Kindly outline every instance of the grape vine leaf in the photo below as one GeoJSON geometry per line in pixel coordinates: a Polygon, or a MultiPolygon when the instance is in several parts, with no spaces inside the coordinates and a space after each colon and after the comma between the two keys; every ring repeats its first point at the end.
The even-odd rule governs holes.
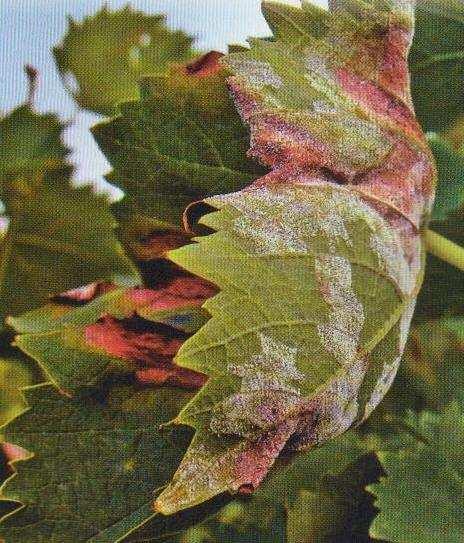
{"type": "Polygon", "coordinates": [[[141,88],[141,97],[139,101],[120,104],[121,115],[107,122],[94,127],[93,134],[101,149],[115,169],[108,177],[108,181],[120,187],[126,195],[121,205],[125,213],[141,215],[150,221],[157,221],[180,229],[182,215],[185,208],[194,201],[219,192],[239,189],[247,185],[263,170],[247,157],[248,133],[235,109],[226,87],[224,71],[219,64],[220,55],[213,52],[190,65],[172,68],[167,76],[144,79],[141,88]]]}
{"type": "Polygon", "coordinates": [[[457,341],[457,346],[462,349],[464,346],[464,318],[461,316],[451,316],[443,320],[443,324],[446,328],[448,330],[454,335],[457,341]]]}
{"type": "MultiPolygon", "coordinates": [[[[313,525],[311,542],[322,542],[330,523],[332,536],[344,533],[346,541],[360,541],[361,533],[367,535],[370,522],[374,516],[372,500],[363,489],[367,481],[374,482],[378,476],[378,465],[373,456],[365,460],[371,446],[351,431],[325,446],[314,451],[314,457],[300,455],[293,459],[285,458],[272,471],[269,477],[253,495],[244,500],[235,499],[226,505],[215,515],[171,540],[177,543],[195,543],[199,541],[241,543],[283,543],[288,541],[286,533],[293,530],[293,518],[287,517],[287,512],[298,506],[299,497],[302,492],[310,493],[319,499],[320,510],[306,511],[302,520],[308,526],[313,525]],[[330,508],[336,503],[339,515],[335,520],[332,514],[329,522],[322,507],[325,502],[330,508]]],[[[127,541],[151,541],[156,540],[148,529],[137,534],[140,539],[130,537],[127,541]]]]}
{"type": "Polygon", "coordinates": [[[68,154],[68,150],[63,144],[61,138],[63,127],[55,115],[49,114],[38,114],[32,111],[30,107],[24,105],[19,107],[0,119],[0,175],[4,184],[7,180],[13,179],[21,173],[23,174],[51,170],[62,167],[64,161],[68,154]]]}
{"type": "Polygon", "coordinates": [[[35,453],[29,459],[13,463],[15,472],[2,487],[1,499],[21,503],[20,508],[4,518],[0,524],[0,534],[7,542],[24,543],[48,542],[53,543],[73,542],[104,543],[119,541],[154,515],[149,503],[153,490],[164,484],[178,463],[184,447],[159,433],[159,425],[169,419],[189,397],[188,393],[173,389],[137,391],[126,385],[114,385],[104,393],[92,394],[82,392],[72,399],[62,396],[50,385],[45,384],[26,389],[25,394],[30,408],[4,429],[5,439],[35,453]]]}
{"type": "Polygon", "coordinates": [[[436,410],[444,407],[453,400],[459,401],[464,407],[464,318],[460,316],[451,316],[418,324],[412,328],[408,343],[404,355],[402,373],[408,380],[408,390],[416,392],[421,401],[421,407],[436,410]]]}
{"type": "Polygon", "coordinates": [[[110,279],[119,284],[134,285],[140,283],[140,277],[135,267],[124,253],[114,234],[115,222],[110,212],[106,197],[95,194],[90,187],[74,188],[70,181],[71,170],[64,160],[67,154],[60,138],[63,127],[53,115],[39,115],[26,106],[22,106],[0,120],[0,143],[2,162],[0,169],[0,197],[5,207],[3,216],[8,222],[6,233],[1,241],[0,293],[1,315],[18,314],[44,302],[48,296],[96,280],[110,279]]]}
{"type": "MultiPolygon", "coordinates": [[[[0,358],[0,427],[3,426],[24,410],[26,406],[21,389],[34,383],[37,373],[32,366],[31,362],[16,353],[13,352],[4,354],[0,358]]],[[[3,441],[1,434],[0,429],[0,441],[3,441]]]]}
{"type": "Polygon", "coordinates": [[[464,153],[458,152],[444,139],[436,135],[429,136],[429,144],[434,154],[438,172],[438,180],[436,198],[432,216],[433,221],[442,221],[447,219],[449,215],[458,211],[464,201],[464,153]]]}
{"type": "Polygon", "coordinates": [[[376,504],[380,511],[371,528],[371,536],[394,542],[423,543],[435,542],[458,543],[464,539],[464,518],[462,506],[464,495],[463,473],[464,412],[462,406],[453,402],[439,414],[431,413],[426,411],[415,417],[410,416],[406,422],[415,429],[422,438],[411,445],[409,438],[405,438],[406,443],[403,449],[379,453],[379,458],[387,474],[378,484],[370,485],[367,489],[376,496],[376,504]]]}
{"type": "Polygon", "coordinates": [[[464,406],[464,343],[464,322],[462,316],[446,316],[413,322],[401,364],[395,381],[381,404],[361,428],[362,433],[374,436],[380,441],[378,446],[383,450],[397,441],[395,437],[399,430],[404,431],[404,417],[409,411],[418,413],[424,410],[433,411],[440,411],[454,400],[464,406]]]}
{"type": "Polygon", "coordinates": [[[107,286],[108,292],[77,308],[63,303],[54,302],[8,321],[21,334],[16,337],[15,345],[28,355],[36,360],[51,381],[61,390],[71,395],[81,387],[98,385],[110,373],[133,373],[142,384],[156,383],[176,385],[196,389],[204,383],[203,375],[172,365],[172,359],[186,337],[206,322],[208,316],[201,308],[202,302],[216,292],[210,284],[195,277],[178,276],[154,289],[141,288],[124,289],[107,286]]]}
{"type": "Polygon", "coordinates": [[[367,543],[372,541],[368,535],[369,525],[376,512],[372,499],[364,488],[368,482],[372,482],[372,472],[375,480],[377,473],[377,464],[375,457],[371,457],[344,472],[342,476],[329,478],[316,485],[314,490],[301,490],[295,502],[288,510],[286,543],[300,543],[304,542],[319,543],[331,543],[335,541],[346,543],[367,543]],[[372,464],[374,468],[367,468],[365,464],[372,464]]]}
{"type": "Polygon", "coordinates": [[[411,2],[341,2],[336,2],[329,13],[305,1],[299,11],[279,6],[285,17],[275,18],[275,3],[264,2],[264,14],[272,12],[275,40],[250,40],[251,50],[227,55],[225,62],[234,75],[228,81],[240,113],[251,129],[251,154],[273,171],[239,192],[207,198],[204,202],[217,210],[200,219],[214,233],[170,253],[173,262],[218,286],[221,292],[203,305],[213,315],[206,325],[183,344],[175,360],[178,365],[209,375],[208,382],[173,422],[193,426],[197,432],[170,486],[155,501],[155,509],[167,514],[190,507],[223,492],[250,492],[258,486],[282,449],[308,449],[320,445],[367,417],[382,398],[394,378],[406,340],[417,293],[422,282],[424,257],[421,236],[433,203],[435,172],[432,156],[412,111],[406,55],[413,35],[413,7],[411,2]],[[321,21],[314,31],[300,22],[307,19],[321,21]],[[295,29],[289,39],[281,38],[290,22],[295,29]]]}
{"type": "Polygon", "coordinates": [[[68,31],[61,44],[55,47],[53,51],[64,85],[81,107],[103,114],[113,114],[119,103],[138,98],[138,82],[143,75],[164,73],[170,63],[186,61],[193,57],[192,38],[181,31],[174,31],[167,28],[163,15],[149,15],[132,9],[128,6],[119,10],[111,11],[105,6],[95,14],[87,17],[81,22],[77,22],[70,18],[68,31]]]}
{"type": "Polygon", "coordinates": [[[416,31],[410,58],[412,94],[417,115],[421,122],[424,130],[443,130],[453,125],[455,121],[464,116],[464,6],[461,0],[428,0],[424,2],[417,2],[416,15],[416,31]]]}

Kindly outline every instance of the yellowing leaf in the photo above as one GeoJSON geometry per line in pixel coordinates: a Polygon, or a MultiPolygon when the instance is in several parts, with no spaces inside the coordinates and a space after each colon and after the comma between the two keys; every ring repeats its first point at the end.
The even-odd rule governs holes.
{"type": "Polygon", "coordinates": [[[215,232],[169,254],[175,263],[219,286],[220,293],[204,305],[213,317],[182,346],[175,360],[180,366],[209,375],[208,382],[173,422],[193,426],[197,432],[170,486],[158,498],[154,506],[165,515],[197,504],[225,491],[249,493],[259,485],[281,450],[307,450],[323,444],[367,417],[384,396],[394,378],[405,345],[417,295],[422,282],[424,254],[421,237],[434,201],[435,171],[430,150],[414,116],[410,97],[407,56],[413,33],[413,2],[349,1],[335,2],[330,13],[305,2],[297,9],[265,1],[264,13],[272,18],[275,40],[250,40],[251,50],[229,54],[225,61],[234,76],[228,80],[239,111],[251,130],[251,154],[272,170],[242,191],[208,198],[204,202],[217,210],[199,222],[215,232]]]}

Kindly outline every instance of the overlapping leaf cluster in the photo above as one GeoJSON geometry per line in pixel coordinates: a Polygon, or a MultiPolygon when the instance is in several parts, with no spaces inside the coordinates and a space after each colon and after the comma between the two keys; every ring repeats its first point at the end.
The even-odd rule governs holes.
{"type": "MultiPolygon", "coordinates": [[[[74,188],[61,135],[63,127],[55,116],[37,114],[29,103],[0,119],[1,197],[4,208],[1,249],[0,295],[2,299],[0,418],[3,450],[0,535],[7,543],[64,542],[170,541],[174,543],[221,542],[295,543],[382,540],[396,542],[456,542],[464,539],[462,454],[464,437],[464,304],[460,295],[464,274],[431,255],[402,364],[393,387],[367,423],[304,455],[284,451],[253,496],[215,495],[228,488],[230,464],[237,454],[247,454],[240,441],[259,431],[260,447],[253,448],[247,461],[267,471],[272,448],[286,441],[295,428],[282,428],[282,434],[269,438],[260,420],[240,418],[240,438],[223,430],[231,421],[218,409],[237,388],[239,360],[252,360],[261,345],[267,364],[296,355],[283,345],[296,330],[272,338],[262,334],[248,341],[239,338],[242,329],[260,325],[262,319],[289,321],[300,313],[327,311],[322,301],[302,301],[311,291],[311,254],[288,276],[285,262],[250,259],[231,227],[237,219],[236,210],[226,208],[203,219],[200,233],[223,230],[168,256],[168,252],[191,243],[191,234],[182,227],[182,211],[195,201],[246,188],[269,169],[248,157],[249,134],[235,108],[225,83],[229,73],[216,52],[196,60],[191,37],[166,27],[161,16],[147,16],[128,8],[113,13],[106,8],[81,23],[70,21],[68,34],[53,51],[65,83],[80,106],[115,117],[94,127],[94,137],[114,168],[108,180],[124,190],[125,198],[113,205],[89,188],[74,188]],[[171,494],[168,517],[155,512],[152,503],[172,477],[190,443],[183,465],[192,492],[187,501],[171,494]],[[262,281],[272,270],[272,297],[262,281]],[[262,299],[250,304],[249,291],[260,292],[262,299]],[[211,436],[211,405],[214,423],[222,432],[211,436]],[[236,367],[229,375],[217,365],[236,367]],[[193,442],[190,428],[185,423],[199,430],[193,442]],[[227,356],[220,349],[225,336],[227,356]]],[[[464,175],[464,10],[459,0],[433,0],[418,4],[415,38],[410,57],[413,102],[438,166],[439,180],[431,228],[458,243],[464,243],[463,187],[464,175]]],[[[288,55],[286,98],[271,84],[274,100],[305,101],[307,79],[290,75],[291,53],[332,32],[333,17],[303,1],[303,9],[267,1],[264,9],[275,39],[251,43],[253,60],[241,51],[227,63],[259,86],[264,62],[281,63],[280,54],[288,55]]],[[[288,390],[301,381],[301,369],[313,372],[310,383],[323,383],[332,370],[328,359],[324,375],[316,375],[308,363],[262,377],[288,390]]],[[[269,219],[281,202],[252,196],[241,207],[243,233],[251,212],[258,209],[264,237],[269,236],[269,219]]],[[[362,0],[332,2],[332,9],[348,9],[355,17],[372,7],[362,0]]],[[[213,198],[188,208],[191,221],[223,203],[213,198]]],[[[305,201],[307,194],[299,192],[288,199],[321,210],[326,200],[305,201]]],[[[370,145],[361,161],[382,150],[373,130],[370,145]]],[[[355,219],[349,226],[351,238],[359,240],[365,233],[355,219]]],[[[375,2],[385,11],[400,2],[375,2]]],[[[244,404],[252,416],[256,397],[244,404]]],[[[382,317],[380,313],[369,317],[374,327],[382,317]]],[[[324,251],[334,240],[319,240],[324,251]]]]}

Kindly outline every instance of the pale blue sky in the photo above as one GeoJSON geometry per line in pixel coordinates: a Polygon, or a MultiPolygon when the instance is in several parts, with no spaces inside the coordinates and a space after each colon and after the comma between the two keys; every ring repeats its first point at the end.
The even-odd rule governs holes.
{"type": "MultiPolygon", "coordinates": [[[[102,187],[102,175],[109,170],[109,166],[90,136],[88,128],[98,120],[98,116],[79,110],[62,86],[49,49],[60,40],[67,28],[67,14],[79,20],[99,9],[104,2],[100,0],[0,0],[0,111],[4,113],[23,101],[26,93],[26,80],[23,70],[24,64],[31,64],[40,71],[40,85],[37,97],[37,108],[41,111],[52,111],[58,113],[62,119],[72,122],[65,135],[67,142],[73,149],[72,159],[76,167],[76,180],[80,182],[91,182],[102,187]]],[[[106,4],[113,10],[128,4],[147,13],[166,13],[169,26],[176,28],[181,28],[196,36],[199,47],[224,50],[228,43],[243,43],[247,37],[268,34],[268,28],[260,12],[260,0],[106,0],[106,4]]],[[[317,4],[326,5],[326,0],[314,0],[317,4]]],[[[288,3],[298,4],[298,0],[287,0],[288,3]]]]}

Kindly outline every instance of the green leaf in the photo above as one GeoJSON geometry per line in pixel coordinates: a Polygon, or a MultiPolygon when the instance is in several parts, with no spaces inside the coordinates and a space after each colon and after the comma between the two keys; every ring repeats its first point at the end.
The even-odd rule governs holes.
{"type": "MultiPolygon", "coordinates": [[[[299,11],[288,10],[286,24],[274,40],[251,40],[251,50],[230,54],[225,60],[235,76],[228,80],[239,111],[251,128],[251,154],[273,170],[242,191],[205,199],[205,203],[218,211],[204,216],[199,223],[215,232],[169,254],[174,263],[217,285],[221,292],[203,305],[213,317],[183,345],[175,359],[177,365],[209,375],[207,383],[173,422],[193,426],[197,432],[172,482],[154,504],[158,511],[168,514],[199,503],[223,492],[249,492],[258,486],[283,448],[306,450],[326,442],[368,416],[385,394],[394,378],[404,347],[423,272],[423,252],[420,228],[430,212],[435,182],[431,155],[410,105],[406,54],[412,35],[412,3],[398,2],[338,2],[333,15],[305,3],[299,11]],[[299,26],[306,13],[322,22],[316,29],[299,26]],[[294,29],[288,40],[281,37],[290,21],[294,29]]],[[[264,3],[265,14],[275,5],[264,3]]]]}
{"type": "Polygon", "coordinates": [[[36,376],[36,372],[33,368],[31,362],[26,359],[19,356],[10,355],[0,357],[0,428],[24,410],[26,406],[21,389],[34,383],[36,376]]]}
{"type": "Polygon", "coordinates": [[[122,115],[94,128],[93,133],[102,150],[114,168],[107,180],[123,189],[126,194],[121,206],[126,214],[140,214],[150,220],[160,221],[179,228],[184,209],[191,203],[206,196],[226,191],[239,189],[251,182],[262,169],[246,157],[248,142],[248,133],[237,114],[227,90],[225,77],[216,57],[210,55],[188,71],[183,68],[172,69],[168,76],[146,79],[142,87],[142,95],[139,101],[120,105],[122,115]]]}
{"type": "Polygon", "coordinates": [[[68,150],[63,144],[61,138],[63,126],[55,115],[49,114],[38,114],[34,112],[27,106],[20,106],[9,114],[0,119],[0,174],[2,181],[2,193],[6,190],[5,183],[13,179],[20,174],[31,174],[62,167],[64,161],[68,154],[68,150]]]}
{"type": "Polygon", "coordinates": [[[444,326],[454,334],[458,341],[458,345],[460,348],[464,347],[464,318],[460,317],[449,317],[443,320],[444,326]]]}
{"type": "MultiPolygon", "coordinates": [[[[318,439],[323,440],[338,433],[357,417],[363,418],[373,407],[380,390],[376,379],[393,372],[404,341],[410,314],[407,308],[411,298],[400,294],[394,278],[383,277],[378,252],[366,250],[363,241],[371,235],[366,222],[374,225],[384,243],[393,232],[357,200],[340,189],[328,187],[310,191],[278,187],[278,191],[270,189],[233,195],[229,200],[209,199],[211,205],[224,205],[223,211],[204,218],[205,224],[220,230],[202,241],[170,254],[173,260],[221,286],[221,294],[206,303],[205,307],[214,317],[184,345],[176,359],[178,364],[210,375],[210,381],[176,420],[194,425],[198,429],[197,439],[180,470],[187,470],[190,463],[198,465],[198,483],[189,477],[190,494],[181,494],[187,481],[180,477],[173,491],[181,505],[199,497],[194,493],[233,489],[235,484],[232,474],[215,474],[219,480],[204,490],[200,470],[211,470],[216,461],[221,468],[222,459],[254,446],[253,436],[276,426],[285,426],[285,420],[295,416],[304,397],[312,402],[323,422],[318,439]],[[331,325],[334,308],[320,289],[317,277],[336,282],[339,265],[345,278],[352,277],[350,295],[345,298],[347,305],[343,310],[355,327],[347,323],[339,343],[332,343],[331,325]],[[282,215],[298,206],[306,218],[309,230],[298,228],[303,217],[297,213],[290,220],[302,245],[313,239],[314,250],[284,244],[287,240],[271,234],[273,220],[282,225],[282,215]],[[335,210],[345,217],[347,240],[332,238],[333,231],[312,233],[312,224],[324,224],[335,210]],[[370,355],[372,365],[368,370],[344,344],[360,340],[359,350],[370,355]],[[255,231],[234,229],[259,215],[259,223],[255,231]],[[348,387],[346,396],[337,397],[333,390],[344,386],[348,387]],[[328,256],[332,242],[337,246],[337,257],[328,256]],[[268,247],[266,239],[281,241],[281,246],[268,247]],[[334,402],[326,413],[316,406],[334,402]],[[273,413],[272,417],[259,415],[260,409],[273,413]],[[323,323],[327,323],[328,336],[324,342],[323,323]],[[207,449],[203,466],[199,450],[207,449]],[[225,259],[233,265],[226,271],[222,263],[225,259]],[[226,437],[222,434],[239,434],[242,438],[226,437]],[[234,195],[240,211],[232,205],[234,195]],[[351,365],[342,365],[351,358],[351,365]],[[315,213],[313,223],[310,209],[315,213]]],[[[284,443],[296,428],[292,426],[283,439],[284,443]]]]}
{"type": "MultiPolygon", "coordinates": [[[[379,456],[387,476],[378,483],[367,488],[376,495],[376,506],[381,510],[371,528],[371,536],[393,542],[424,543],[434,543],[438,542],[455,543],[461,542],[464,537],[464,516],[462,506],[464,495],[463,447],[464,439],[464,412],[461,406],[452,403],[440,416],[426,412],[422,413],[414,424],[415,430],[424,437],[412,447],[405,446],[402,450],[382,452],[379,456]]],[[[405,437],[406,445],[411,441],[405,437]]]]}
{"type": "Polygon", "coordinates": [[[364,481],[361,473],[353,473],[349,470],[350,479],[347,477],[329,480],[319,487],[312,491],[302,490],[295,504],[288,510],[287,531],[286,543],[332,543],[336,541],[342,541],[348,543],[367,543],[370,539],[367,534],[369,521],[374,517],[374,510],[369,495],[364,491],[363,486],[364,481]]]}
{"type": "Polygon", "coordinates": [[[417,114],[425,130],[442,130],[451,126],[456,120],[464,115],[464,8],[461,0],[429,0],[425,2],[418,2],[416,14],[416,31],[410,58],[410,63],[412,79],[412,92],[414,104],[417,114]]]}
{"type": "Polygon", "coordinates": [[[17,473],[10,478],[2,490],[2,499],[21,502],[21,508],[6,517],[0,525],[0,533],[7,542],[16,543],[111,542],[120,541],[128,534],[152,518],[154,514],[149,504],[153,490],[164,484],[179,461],[182,447],[159,434],[158,427],[175,413],[188,397],[187,393],[171,389],[135,391],[126,386],[115,387],[105,394],[89,395],[82,394],[72,400],[60,395],[48,384],[26,390],[30,409],[13,421],[5,430],[5,439],[34,453],[31,459],[14,463],[17,473]]]}
{"type": "Polygon", "coordinates": [[[148,15],[127,7],[117,11],[109,11],[106,6],[93,15],[87,17],[81,22],[77,22],[70,18],[68,31],[61,44],[54,48],[53,52],[64,84],[80,106],[104,114],[112,114],[119,103],[138,98],[138,81],[145,74],[163,74],[170,62],[181,62],[189,60],[193,54],[192,46],[193,38],[180,31],[174,31],[167,28],[162,15],[148,15]]]}
{"type": "Polygon", "coordinates": [[[71,186],[69,177],[70,169],[63,160],[67,152],[60,140],[62,127],[54,116],[36,114],[26,106],[22,106],[0,121],[0,146],[3,160],[0,169],[0,197],[5,206],[5,214],[8,219],[7,231],[1,242],[0,293],[1,315],[17,314],[43,303],[48,296],[92,281],[108,279],[120,284],[137,284],[140,280],[138,273],[124,253],[114,234],[115,222],[109,210],[109,204],[106,198],[95,194],[89,187],[77,188],[71,186]]]}
{"type": "Polygon", "coordinates": [[[411,394],[416,390],[421,400],[422,406],[431,409],[440,409],[453,400],[459,400],[464,407],[464,317],[448,317],[437,320],[423,323],[412,328],[410,336],[403,361],[402,375],[408,379],[408,388],[411,394]]]}
{"type": "Polygon", "coordinates": [[[279,505],[286,508],[287,516],[285,529],[287,537],[280,540],[290,543],[301,543],[305,541],[317,543],[337,541],[362,541],[367,534],[370,519],[374,516],[371,500],[364,490],[364,486],[369,482],[374,482],[378,476],[378,464],[372,457],[365,457],[369,450],[369,444],[361,439],[357,434],[351,431],[320,448],[315,449],[310,455],[299,455],[294,463],[286,468],[278,467],[256,492],[253,512],[259,524],[259,511],[270,504],[279,505]]]}
{"type": "Polygon", "coordinates": [[[437,136],[429,136],[429,143],[434,154],[438,171],[438,181],[436,198],[432,216],[432,220],[445,220],[451,213],[455,212],[462,206],[464,199],[464,154],[458,152],[445,140],[437,136]]]}

